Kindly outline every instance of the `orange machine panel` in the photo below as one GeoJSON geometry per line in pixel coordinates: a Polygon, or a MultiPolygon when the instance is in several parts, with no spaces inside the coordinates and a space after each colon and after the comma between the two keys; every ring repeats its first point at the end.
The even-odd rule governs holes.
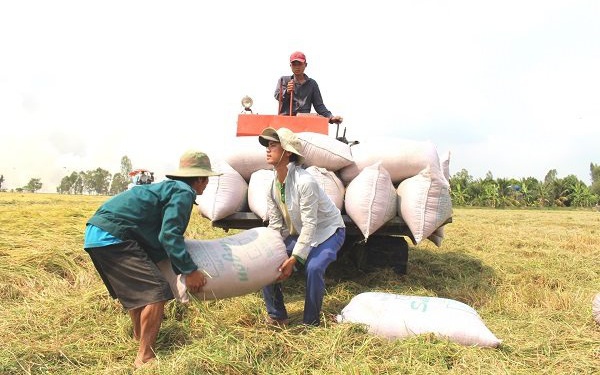
{"type": "Polygon", "coordinates": [[[314,132],[328,135],[329,129],[329,123],[327,118],[319,116],[289,116],[269,115],[247,114],[239,114],[237,125],[237,136],[252,136],[259,135],[264,128],[271,127],[278,129],[282,127],[288,128],[294,132],[314,132]]]}

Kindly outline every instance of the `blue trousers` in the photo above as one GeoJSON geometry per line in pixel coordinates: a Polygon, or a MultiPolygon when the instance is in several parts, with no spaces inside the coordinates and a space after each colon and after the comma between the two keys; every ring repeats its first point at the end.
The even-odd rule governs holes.
{"type": "MultiPolygon", "coordinates": [[[[305,263],[306,285],[305,302],[304,306],[303,323],[310,325],[319,325],[320,321],[320,313],[325,290],[325,282],[324,277],[326,269],[331,263],[337,259],[337,254],[344,242],[345,238],[345,228],[338,228],[336,232],[324,242],[317,246],[312,248],[305,263]]],[[[288,319],[288,314],[284,304],[284,299],[282,291],[281,283],[275,283],[262,288],[263,296],[267,310],[268,315],[275,319],[288,319]]],[[[291,255],[293,249],[297,241],[298,236],[289,236],[284,240],[288,255],[291,255]]]]}

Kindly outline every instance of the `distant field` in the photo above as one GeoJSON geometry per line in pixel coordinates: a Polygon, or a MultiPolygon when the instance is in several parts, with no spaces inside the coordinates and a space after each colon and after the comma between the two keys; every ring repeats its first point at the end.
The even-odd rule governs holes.
{"type": "MultiPolygon", "coordinates": [[[[440,249],[428,242],[410,248],[408,274],[400,277],[385,267],[366,272],[357,270],[347,254],[329,268],[327,282],[328,290],[323,309],[327,322],[317,329],[300,328],[303,303],[303,278],[297,276],[286,282],[286,296],[293,324],[287,329],[272,328],[264,324],[264,306],[259,293],[231,299],[209,302],[195,301],[187,307],[170,302],[158,341],[158,367],[137,373],[183,374],[499,374],[600,374],[600,328],[591,317],[591,300],[600,289],[600,212],[567,210],[504,210],[455,208],[453,222],[446,227],[446,237],[440,249]],[[451,298],[475,307],[490,330],[504,342],[498,349],[465,347],[427,335],[404,340],[390,341],[367,334],[361,326],[334,323],[334,318],[353,296],[364,291],[384,291],[393,293],[451,298]]],[[[87,219],[107,197],[0,193],[0,374],[130,374],[138,345],[130,337],[130,321],[117,302],[111,301],[82,246],[84,225],[87,219]]],[[[187,232],[189,238],[206,239],[229,235],[195,213],[187,232]]]]}

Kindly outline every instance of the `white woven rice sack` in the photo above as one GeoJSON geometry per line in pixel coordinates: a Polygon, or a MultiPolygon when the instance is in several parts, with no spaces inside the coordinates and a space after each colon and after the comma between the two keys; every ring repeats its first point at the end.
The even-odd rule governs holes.
{"type": "Polygon", "coordinates": [[[342,182],[335,173],[324,168],[313,166],[306,168],[306,171],[312,175],[320,186],[334,203],[338,209],[342,210],[344,202],[345,188],[342,182]]]}
{"type": "Polygon", "coordinates": [[[441,157],[440,158],[440,167],[444,177],[448,183],[450,180],[450,166],[449,168],[450,162],[451,153],[452,152],[448,151],[441,157]]]}
{"type": "Polygon", "coordinates": [[[248,182],[252,173],[261,169],[268,169],[271,167],[266,161],[266,152],[265,147],[261,146],[257,136],[244,136],[242,137],[236,137],[231,139],[226,146],[223,156],[223,159],[234,169],[248,182]]]}
{"type": "Polygon", "coordinates": [[[224,161],[213,162],[213,169],[223,175],[210,177],[207,185],[202,195],[197,196],[198,209],[201,214],[212,221],[219,220],[228,216],[237,211],[244,210],[247,206],[247,195],[248,185],[242,176],[224,161]]]}
{"type": "Polygon", "coordinates": [[[184,284],[178,280],[178,275],[174,271],[172,267],[171,263],[169,259],[164,259],[156,264],[162,274],[170,285],[173,294],[175,298],[178,302],[185,303],[189,303],[189,296],[186,292],[186,288],[184,284]]]}
{"type": "Polygon", "coordinates": [[[352,181],[347,187],[345,198],[345,208],[346,212],[361,231],[365,238],[367,238],[387,222],[396,216],[397,210],[397,198],[396,191],[390,179],[389,173],[382,167],[381,163],[376,163],[371,166],[364,168],[352,181]]]}
{"type": "Polygon", "coordinates": [[[434,169],[440,169],[439,158],[435,145],[429,141],[415,141],[389,137],[387,138],[375,137],[363,140],[361,139],[360,144],[352,146],[352,153],[355,162],[343,168],[339,172],[341,180],[347,185],[358,175],[362,169],[378,161],[382,161],[382,166],[389,172],[392,182],[396,184],[407,178],[411,177],[419,173],[423,169],[428,166],[434,169]]]}
{"type": "Polygon", "coordinates": [[[437,228],[431,235],[427,237],[430,241],[434,243],[437,247],[441,247],[443,241],[444,235],[444,226],[440,226],[442,227],[437,228]]]}
{"type": "MultiPolygon", "coordinates": [[[[194,262],[207,277],[207,282],[202,291],[193,295],[204,300],[218,299],[239,296],[254,292],[274,282],[280,276],[279,266],[288,258],[283,240],[280,234],[276,231],[266,227],[256,227],[222,239],[204,241],[200,240],[186,240],[185,245],[194,262]]],[[[185,275],[180,275],[175,278],[176,285],[171,285],[171,289],[179,294],[176,298],[182,298],[181,293],[185,294],[185,275]]]]}
{"type": "Polygon", "coordinates": [[[593,316],[595,320],[599,325],[600,323],[600,293],[598,293],[595,297],[592,304],[592,310],[593,316]]]}
{"type": "Polygon", "coordinates": [[[398,213],[403,219],[409,228],[414,238],[414,244],[418,244],[424,239],[428,237],[447,220],[452,216],[452,205],[449,188],[449,183],[441,176],[439,171],[435,174],[428,166],[418,174],[401,182],[397,189],[398,199],[398,213]]]}
{"type": "Polygon", "coordinates": [[[470,346],[474,345],[482,347],[497,347],[501,342],[486,326],[476,311],[472,307],[455,300],[433,297],[410,296],[376,292],[366,292],[355,296],[337,317],[338,322],[358,323],[367,325],[369,333],[392,339],[400,339],[422,334],[433,334],[459,344],[470,346]]]}
{"type": "Polygon", "coordinates": [[[270,192],[274,177],[274,170],[261,169],[252,173],[248,188],[248,205],[251,211],[258,216],[265,222],[268,218],[268,213],[267,196],[270,192]]]}
{"type": "Polygon", "coordinates": [[[305,159],[304,166],[314,166],[321,167],[334,172],[352,163],[353,159],[349,145],[330,136],[318,133],[310,132],[299,132],[297,135],[301,144],[301,152],[305,159]]]}

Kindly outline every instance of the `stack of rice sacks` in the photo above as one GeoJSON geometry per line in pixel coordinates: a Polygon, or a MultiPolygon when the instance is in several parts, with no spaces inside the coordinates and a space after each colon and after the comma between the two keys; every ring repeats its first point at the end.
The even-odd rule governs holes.
{"type": "MultiPolygon", "coordinates": [[[[304,166],[316,179],[340,210],[348,215],[360,230],[366,239],[389,221],[398,216],[410,229],[414,246],[428,238],[439,247],[444,237],[443,225],[452,215],[452,208],[449,185],[449,153],[441,160],[434,145],[428,141],[414,141],[396,138],[368,138],[352,146],[320,133],[301,132],[296,134],[300,140],[305,161],[304,166]]],[[[211,155],[214,169],[224,174],[209,179],[209,183],[203,194],[197,199],[200,213],[214,222],[237,212],[252,211],[264,221],[268,218],[266,198],[273,176],[272,167],[266,163],[266,150],[258,142],[256,136],[234,138],[225,154],[216,157],[211,155]]]]}

